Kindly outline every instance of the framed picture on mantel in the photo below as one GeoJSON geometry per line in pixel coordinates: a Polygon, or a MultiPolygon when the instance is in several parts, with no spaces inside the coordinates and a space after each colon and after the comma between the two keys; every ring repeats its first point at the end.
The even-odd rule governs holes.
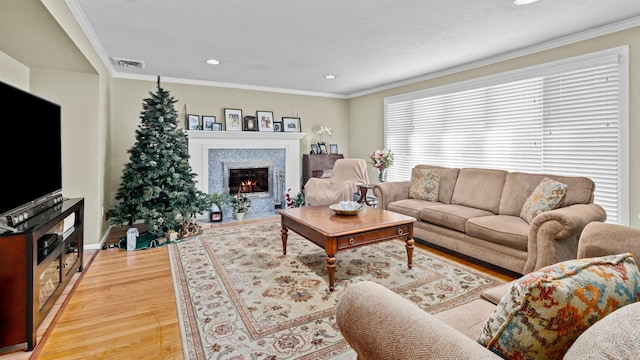
{"type": "Polygon", "coordinates": [[[216,121],[214,120],[216,120],[215,116],[211,116],[203,115],[202,117],[203,129],[206,130],[213,130],[213,125],[216,121]]]}
{"type": "Polygon", "coordinates": [[[282,120],[284,132],[300,132],[300,119],[295,117],[282,117],[282,120]]]}
{"type": "Polygon", "coordinates": [[[271,111],[257,111],[257,116],[259,131],[265,131],[272,132],[274,131],[273,126],[273,112],[271,111]]]}
{"type": "Polygon", "coordinates": [[[202,128],[200,122],[200,116],[195,114],[188,114],[187,119],[187,130],[202,130],[202,128]]]}
{"type": "Polygon", "coordinates": [[[237,109],[225,108],[224,110],[226,126],[226,131],[242,131],[242,109],[237,109]]]}
{"type": "Polygon", "coordinates": [[[258,122],[256,116],[255,116],[248,115],[244,117],[244,124],[243,131],[258,131],[258,122]]]}

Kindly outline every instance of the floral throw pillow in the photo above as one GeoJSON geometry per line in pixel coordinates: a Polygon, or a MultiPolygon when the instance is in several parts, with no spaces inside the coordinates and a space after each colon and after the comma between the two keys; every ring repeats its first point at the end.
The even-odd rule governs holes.
{"type": "Polygon", "coordinates": [[[496,354],[506,359],[561,359],[577,338],[593,324],[617,309],[640,300],[640,274],[631,252],[615,255],[566,261],[540,269],[517,280],[503,297],[484,325],[478,342],[496,354]]]}
{"type": "Polygon", "coordinates": [[[552,210],[558,207],[566,195],[567,185],[549,178],[544,178],[537,186],[522,206],[520,217],[529,223],[539,214],[552,210]]]}
{"type": "Polygon", "coordinates": [[[423,169],[413,168],[412,173],[409,191],[409,198],[414,199],[419,199],[434,202],[438,202],[439,190],[439,184],[440,178],[439,169],[423,169]]]}

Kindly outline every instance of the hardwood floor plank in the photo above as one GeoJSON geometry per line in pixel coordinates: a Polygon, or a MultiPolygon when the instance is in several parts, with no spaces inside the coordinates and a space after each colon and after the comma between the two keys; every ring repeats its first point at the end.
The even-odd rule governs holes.
{"type": "Polygon", "coordinates": [[[42,348],[37,359],[70,359],[93,358],[124,359],[182,359],[182,347],[167,248],[157,248],[132,252],[118,249],[109,249],[100,251],[55,327],[54,331],[42,348]]]}

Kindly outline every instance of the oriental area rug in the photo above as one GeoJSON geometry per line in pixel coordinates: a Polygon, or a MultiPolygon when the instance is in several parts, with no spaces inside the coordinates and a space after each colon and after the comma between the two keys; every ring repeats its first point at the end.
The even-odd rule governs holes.
{"type": "Polygon", "coordinates": [[[404,241],[394,240],[338,252],[334,291],[329,293],[325,251],[290,230],[287,246],[287,255],[283,255],[279,219],[265,222],[207,229],[201,235],[170,245],[169,250],[182,333],[185,359],[355,359],[356,355],[342,337],[335,323],[336,306],[345,287],[364,280],[374,281],[409,299],[429,313],[435,313],[472,300],[487,288],[498,285],[501,281],[427,252],[416,246],[413,257],[413,269],[408,269],[404,241]]]}

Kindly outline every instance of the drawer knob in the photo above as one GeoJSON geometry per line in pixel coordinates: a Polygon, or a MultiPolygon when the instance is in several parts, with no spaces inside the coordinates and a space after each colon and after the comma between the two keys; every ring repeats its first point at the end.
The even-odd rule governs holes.
{"type": "Polygon", "coordinates": [[[403,235],[403,231],[402,228],[398,228],[398,233],[399,235],[403,235]]]}
{"type": "Polygon", "coordinates": [[[350,237],[349,240],[349,244],[352,245],[356,242],[355,241],[353,237],[350,237]]]}

